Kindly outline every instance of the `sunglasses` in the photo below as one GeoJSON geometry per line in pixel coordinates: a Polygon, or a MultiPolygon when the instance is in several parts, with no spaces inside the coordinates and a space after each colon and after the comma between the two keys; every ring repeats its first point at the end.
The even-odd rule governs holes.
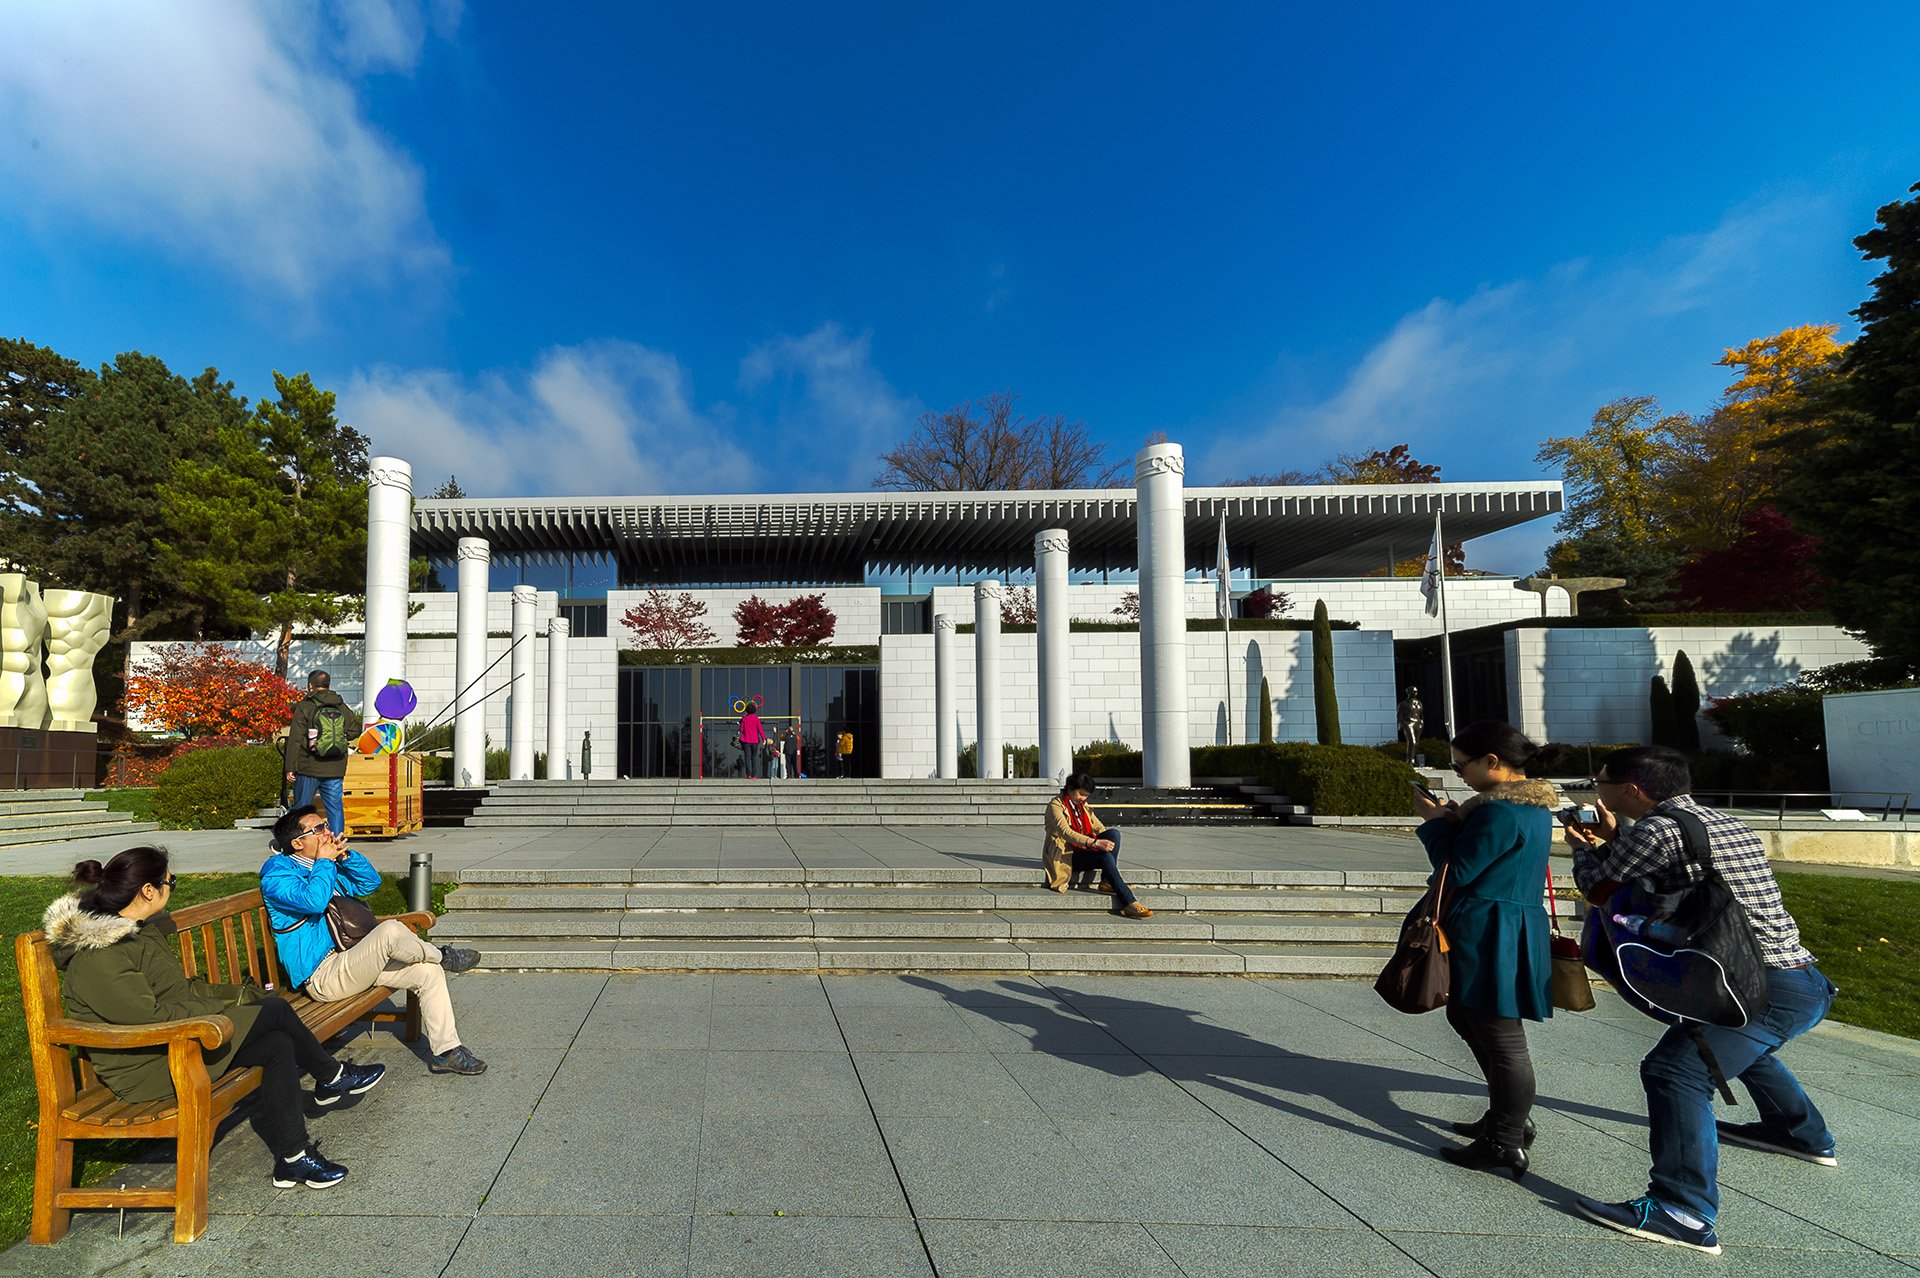
{"type": "Polygon", "coordinates": [[[313,835],[328,832],[328,826],[324,823],[302,827],[301,832],[294,837],[295,842],[313,835]]]}

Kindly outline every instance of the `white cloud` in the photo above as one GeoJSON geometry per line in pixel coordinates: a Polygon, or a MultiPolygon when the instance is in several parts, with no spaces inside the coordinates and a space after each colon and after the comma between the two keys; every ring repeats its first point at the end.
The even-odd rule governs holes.
{"type": "Polygon", "coordinates": [[[0,197],[46,228],[74,220],[217,264],[240,278],[308,300],[336,278],[375,279],[442,268],[447,258],[428,221],[421,171],[411,158],[369,124],[347,72],[369,69],[405,70],[417,63],[428,29],[445,32],[458,10],[379,0],[343,0],[324,22],[308,7],[267,0],[195,0],[172,5],[134,0],[10,5],[0,51],[0,114],[17,143],[0,148],[0,197]]]}
{"type": "Polygon", "coordinates": [[[902,438],[921,409],[919,402],[895,389],[871,362],[871,333],[849,336],[839,324],[828,322],[801,336],[781,336],[753,348],[741,362],[740,383],[749,393],[772,393],[779,399],[770,411],[772,430],[760,436],[786,455],[787,473],[811,476],[810,482],[832,489],[866,489],[880,469],[878,455],[902,438]]]}
{"type": "Polygon", "coordinates": [[[406,458],[413,466],[417,492],[428,492],[453,473],[467,491],[480,496],[595,495],[753,491],[759,475],[734,437],[732,414],[725,407],[704,411],[692,404],[688,373],[673,356],[628,342],[610,341],[548,350],[540,355],[529,374],[491,373],[469,381],[447,370],[374,370],[353,376],[339,393],[339,418],[368,435],[376,453],[406,458]]]}
{"type": "MultiPolygon", "coordinates": [[[[1441,464],[1447,480],[1500,480],[1541,474],[1533,455],[1546,436],[1580,433],[1598,406],[1623,394],[1655,394],[1672,411],[1704,412],[1727,378],[1714,364],[1724,348],[1799,323],[1845,318],[1805,308],[1818,289],[1785,277],[1795,271],[1831,278],[1820,254],[1846,242],[1846,210],[1833,197],[1781,198],[1736,208],[1705,233],[1676,237],[1639,256],[1610,262],[1567,261],[1533,277],[1482,289],[1460,300],[1438,298],[1404,316],[1348,370],[1331,394],[1269,408],[1251,429],[1218,439],[1196,471],[1210,481],[1253,472],[1312,468],[1335,455],[1406,443],[1420,460],[1441,464]]],[[[1549,519],[1476,544],[1469,557],[1475,567],[1521,572],[1537,568],[1555,533],[1549,519]]]]}

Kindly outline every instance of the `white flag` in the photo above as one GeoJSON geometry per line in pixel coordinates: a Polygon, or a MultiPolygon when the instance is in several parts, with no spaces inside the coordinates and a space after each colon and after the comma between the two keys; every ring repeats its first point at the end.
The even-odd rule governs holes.
{"type": "Polygon", "coordinates": [[[1226,520],[1224,510],[1221,515],[1217,551],[1217,615],[1224,621],[1231,617],[1232,601],[1230,579],[1230,568],[1226,535],[1226,520]]]}
{"type": "Polygon", "coordinates": [[[1425,613],[1429,616],[1438,616],[1440,612],[1440,593],[1443,588],[1444,573],[1443,568],[1444,545],[1442,539],[1440,515],[1436,512],[1435,527],[1433,538],[1421,580],[1420,589],[1426,601],[1425,613]]]}

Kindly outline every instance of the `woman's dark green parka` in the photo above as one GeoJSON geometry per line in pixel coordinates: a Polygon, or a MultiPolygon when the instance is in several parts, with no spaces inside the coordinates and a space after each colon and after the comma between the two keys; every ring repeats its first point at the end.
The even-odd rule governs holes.
{"type": "MultiPolygon", "coordinates": [[[[165,938],[175,930],[170,917],[163,913],[143,922],[84,910],[76,894],[56,900],[46,911],[44,926],[54,963],[62,974],[62,996],[67,1013],[72,1019],[115,1025],[139,1025],[216,1014],[231,1018],[235,1035],[218,1049],[206,1053],[208,1074],[216,1078],[225,1072],[238,1045],[245,1040],[257,1016],[260,991],[244,985],[217,985],[184,975],[181,962],[165,938]]],[[[102,1082],[120,1099],[133,1102],[163,1100],[175,1095],[165,1046],[121,1050],[87,1049],[87,1055],[102,1082]]]]}
{"type": "Polygon", "coordinates": [[[1503,782],[1463,804],[1457,816],[1426,820],[1417,831],[1435,869],[1448,865],[1442,905],[1442,928],[1449,943],[1450,1001],[1496,1016],[1543,1020],[1551,1015],[1550,922],[1541,902],[1554,831],[1556,794],[1550,783],[1536,779],[1503,782]]]}

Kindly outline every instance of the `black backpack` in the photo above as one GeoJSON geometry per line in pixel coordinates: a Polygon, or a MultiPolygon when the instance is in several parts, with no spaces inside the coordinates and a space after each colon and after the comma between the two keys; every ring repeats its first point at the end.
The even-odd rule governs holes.
{"type": "Polygon", "coordinates": [[[1654,1018],[1691,1031],[1720,1090],[1733,1102],[1724,1078],[1697,1028],[1700,1024],[1740,1029],[1764,1013],[1769,1003],[1768,970],[1745,909],[1711,862],[1709,835],[1703,822],[1690,811],[1661,813],[1679,827],[1688,860],[1662,877],[1640,876],[1625,882],[1603,906],[1590,909],[1583,929],[1582,950],[1587,966],[1605,978],[1630,1005],[1654,1018]],[[1682,872],[1689,865],[1700,866],[1701,878],[1691,882],[1682,872]]]}

